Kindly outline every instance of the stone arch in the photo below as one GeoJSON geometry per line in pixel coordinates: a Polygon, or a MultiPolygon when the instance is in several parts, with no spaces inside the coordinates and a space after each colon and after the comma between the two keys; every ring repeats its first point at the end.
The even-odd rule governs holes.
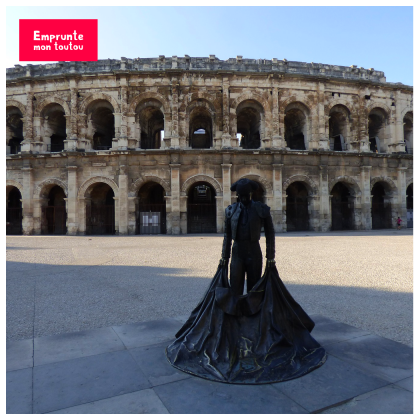
{"type": "Polygon", "coordinates": [[[129,191],[129,196],[131,197],[135,197],[142,186],[148,182],[154,182],[162,186],[162,187],[165,191],[165,196],[169,196],[171,192],[171,189],[169,183],[158,177],[153,175],[142,175],[131,184],[129,191]]]}
{"type": "Polygon", "coordinates": [[[361,195],[361,190],[356,180],[346,175],[342,176],[339,176],[335,178],[330,181],[328,186],[330,195],[333,188],[337,183],[341,182],[350,187],[350,188],[356,197],[361,195]]]}
{"type": "Polygon", "coordinates": [[[251,174],[244,175],[240,177],[240,179],[245,178],[258,182],[263,188],[266,195],[272,195],[273,193],[273,188],[271,183],[264,177],[260,175],[251,173],[251,174]]]}
{"type": "Polygon", "coordinates": [[[78,191],[77,198],[80,199],[84,199],[86,196],[87,191],[95,184],[98,183],[104,183],[108,185],[112,188],[114,193],[114,196],[117,200],[118,196],[119,189],[117,184],[112,179],[100,176],[96,176],[96,177],[91,178],[84,182],[80,187],[78,191]]]}
{"type": "Polygon", "coordinates": [[[86,114],[87,106],[88,108],[89,104],[96,100],[105,100],[109,102],[110,102],[114,109],[114,113],[119,113],[120,111],[120,107],[117,101],[111,96],[107,94],[101,92],[99,93],[94,93],[86,97],[82,102],[79,107],[79,114],[86,114]]]}
{"type": "Polygon", "coordinates": [[[309,177],[305,175],[301,175],[297,174],[293,175],[287,179],[283,182],[283,194],[286,195],[286,191],[289,186],[290,185],[295,182],[301,182],[305,184],[308,188],[308,195],[311,196],[317,196],[318,194],[318,188],[315,182],[309,177]]]}
{"type": "Polygon", "coordinates": [[[410,184],[414,184],[413,183],[414,178],[413,177],[409,178],[406,182],[406,186],[407,188],[410,184]]]}
{"type": "Polygon", "coordinates": [[[374,102],[367,107],[366,108],[366,114],[368,117],[370,113],[374,108],[378,108],[384,111],[386,115],[386,119],[389,119],[391,115],[391,110],[386,104],[375,102],[374,102]]]}
{"type": "Polygon", "coordinates": [[[194,184],[198,182],[206,182],[213,186],[216,192],[216,195],[221,195],[222,193],[222,188],[219,182],[215,179],[207,175],[203,174],[198,174],[190,177],[184,182],[181,188],[181,194],[186,195],[190,187],[194,184]]]}
{"type": "Polygon", "coordinates": [[[371,179],[370,188],[371,191],[372,189],[377,182],[383,182],[389,186],[391,192],[393,195],[397,193],[397,187],[395,183],[390,177],[384,176],[378,176],[371,179]]]}
{"type": "Polygon", "coordinates": [[[6,188],[10,186],[11,187],[16,187],[19,191],[22,197],[23,197],[23,185],[17,181],[13,180],[6,180],[6,188]]]}
{"type": "Polygon", "coordinates": [[[149,99],[154,99],[160,102],[161,103],[163,108],[162,111],[164,114],[168,112],[170,112],[170,105],[168,100],[162,95],[156,92],[152,92],[148,91],[149,92],[145,92],[141,93],[133,98],[129,104],[127,113],[130,114],[134,114],[138,104],[149,99]]]}
{"type": "Polygon", "coordinates": [[[40,102],[36,107],[34,111],[34,117],[40,117],[42,111],[46,106],[51,104],[56,103],[62,106],[64,110],[66,116],[70,116],[70,109],[66,101],[56,96],[51,96],[53,97],[48,97],[40,101],[40,102]]]}
{"type": "Polygon", "coordinates": [[[285,113],[288,106],[295,103],[297,104],[296,108],[301,110],[306,113],[308,117],[311,116],[313,109],[317,106],[314,104],[311,106],[300,100],[294,96],[291,97],[286,99],[280,103],[279,104],[279,113],[285,113]]]}
{"type": "Polygon", "coordinates": [[[188,102],[188,103],[186,107],[186,111],[189,115],[193,109],[198,106],[201,106],[207,109],[211,114],[215,116],[216,114],[216,109],[213,103],[209,100],[205,98],[195,98],[188,102]]]}
{"type": "Polygon", "coordinates": [[[287,111],[294,109],[298,109],[302,111],[307,117],[310,117],[311,113],[311,107],[310,107],[303,102],[299,101],[295,101],[291,100],[293,101],[288,101],[288,103],[284,105],[284,113],[285,115],[287,111]]]}
{"type": "Polygon", "coordinates": [[[26,107],[20,102],[15,100],[9,99],[7,100],[6,101],[6,108],[9,107],[17,107],[21,112],[23,117],[24,116],[26,115],[26,107]]]}
{"type": "Polygon", "coordinates": [[[403,111],[402,111],[400,115],[402,120],[408,112],[412,112],[413,114],[413,108],[410,104],[410,106],[405,107],[403,111]]]}
{"type": "Polygon", "coordinates": [[[270,112],[271,114],[271,107],[268,101],[261,95],[258,93],[254,92],[252,93],[247,93],[243,94],[233,101],[232,105],[231,106],[235,111],[236,115],[237,113],[237,109],[239,105],[243,102],[247,100],[251,100],[255,101],[261,105],[264,111],[265,115],[269,115],[270,112]]]}
{"type": "Polygon", "coordinates": [[[46,187],[51,186],[57,185],[61,187],[65,194],[67,198],[68,196],[68,191],[67,184],[65,183],[61,180],[57,178],[48,178],[37,185],[34,189],[34,193],[33,197],[34,199],[43,198],[41,196],[46,188],[46,187]]]}
{"type": "Polygon", "coordinates": [[[346,100],[336,99],[324,105],[324,116],[328,116],[330,112],[333,107],[339,105],[345,108],[348,113],[349,117],[350,116],[355,113],[354,112],[352,104],[348,101],[346,100]]]}
{"type": "Polygon", "coordinates": [[[219,101],[215,100],[215,96],[206,92],[198,91],[184,97],[181,103],[179,108],[179,112],[190,112],[188,110],[195,101],[202,100],[206,101],[210,106],[211,111],[215,113],[222,111],[222,107],[219,101]]]}

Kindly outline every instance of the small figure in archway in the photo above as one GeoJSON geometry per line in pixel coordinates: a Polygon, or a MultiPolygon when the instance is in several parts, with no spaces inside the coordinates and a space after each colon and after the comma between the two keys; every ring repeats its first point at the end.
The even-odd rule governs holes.
{"type": "Polygon", "coordinates": [[[249,292],[255,285],[261,277],[263,263],[261,250],[259,242],[263,225],[266,238],[266,250],[267,266],[275,265],[275,234],[269,207],[261,202],[254,202],[252,199],[252,192],[258,189],[258,184],[251,180],[244,178],[234,183],[231,187],[231,191],[236,191],[238,196],[239,202],[233,204],[227,207],[225,211],[225,233],[222,252],[222,258],[219,263],[223,266],[228,264],[231,252],[232,238],[234,241],[232,252],[232,259],[230,269],[230,285],[233,292],[237,295],[242,295],[244,289],[245,273],[247,278],[247,291],[249,292]]]}
{"type": "Polygon", "coordinates": [[[290,380],[304,375],[321,366],[326,360],[326,351],[310,334],[315,324],[290,294],[279,277],[274,259],[274,230],[269,207],[251,199],[252,192],[258,185],[251,180],[243,179],[232,185],[231,190],[238,192],[239,202],[226,208],[225,233],[222,255],[216,274],[202,300],[192,312],[188,320],[176,334],[176,340],[166,348],[166,356],[171,365],[185,372],[211,380],[235,384],[260,384],[290,380]],[[265,271],[262,277],[262,255],[259,242],[262,225],[264,226],[267,243],[267,262],[265,271]],[[227,273],[232,239],[233,239],[230,286],[227,273]],[[243,295],[245,274],[247,278],[247,293],[243,295]]]}
{"type": "Polygon", "coordinates": [[[402,220],[398,215],[397,222],[397,229],[400,230],[401,228],[401,224],[402,220]]]}

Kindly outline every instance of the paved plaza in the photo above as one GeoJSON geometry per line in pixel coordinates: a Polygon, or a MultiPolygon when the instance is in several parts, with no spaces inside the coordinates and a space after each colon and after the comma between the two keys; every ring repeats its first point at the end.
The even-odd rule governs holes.
{"type": "MultiPolygon", "coordinates": [[[[244,412],[291,413],[335,412],[350,413],[404,413],[412,411],[412,321],[413,243],[412,230],[386,230],[382,231],[317,234],[313,232],[276,235],[276,260],[279,273],[289,291],[317,323],[312,335],[326,348],[329,357],[325,365],[310,374],[295,380],[271,385],[233,386],[192,377],[176,370],[167,363],[163,350],[202,296],[216,270],[222,247],[222,235],[103,237],[7,237],[7,413],[43,413],[50,412],[101,413],[240,413],[244,412]]],[[[261,242],[264,253],[264,237],[261,242]]]]}

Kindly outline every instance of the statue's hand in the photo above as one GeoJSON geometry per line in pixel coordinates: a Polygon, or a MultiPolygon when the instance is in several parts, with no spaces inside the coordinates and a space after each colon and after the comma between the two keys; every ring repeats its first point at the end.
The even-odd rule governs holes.
{"type": "Polygon", "coordinates": [[[267,267],[274,267],[275,265],[275,260],[273,259],[267,259],[266,264],[267,267]]]}
{"type": "Polygon", "coordinates": [[[229,259],[227,259],[221,258],[219,264],[222,266],[227,266],[229,261],[229,259]]]}

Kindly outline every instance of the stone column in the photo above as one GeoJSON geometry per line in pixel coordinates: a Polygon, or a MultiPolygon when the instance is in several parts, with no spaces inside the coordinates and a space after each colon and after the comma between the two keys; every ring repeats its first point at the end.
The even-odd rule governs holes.
{"type": "Polygon", "coordinates": [[[329,186],[328,165],[320,165],[319,181],[320,201],[320,231],[325,232],[331,230],[332,221],[331,220],[331,211],[329,190],[329,186]]]}
{"type": "Polygon", "coordinates": [[[86,215],[86,206],[91,203],[91,199],[89,198],[81,197],[83,198],[78,199],[78,233],[83,235],[87,235],[86,228],[87,224],[86,215]]]}
{"type": "Polygon", "coordinates": [[[136,215],[136,200],[138,200],[138,198],[133,196],[128,196],[128,234],[131,235],[135,235],[136,233],[137,228],[136,223],[137,222],[136,215]]]}
{"type": "Polygon", "coordinates": [[[119,235],[128,235],[128,182],[127,169],[125,164],[120,164],[119,175],[118,179],[119,189],[119,229],[118,231],[119,235]]]}
{"type": "Polygon", "coordinates": [[[224,202],[225,198],[224,195],[216,195],[216,229],[217,233],[223,233],[224,231],[224,211],[225,207],[224,206],[224,202]]]}
{"type": "Polygon", "coordinates": [[[33,235],[33,173],[33,169],[29,167],[22,167],[23,178],[22,182],[23,186],[22,201],[22,227],[24,235],[33,235]]]}
{"type": "Polygon", "coordinates": [[[283,219],[282,214],[283,214],[282,191],[282,170],[283,164],[274,163],[276,164],[272,164],[273,170],[273,207],[271,208],[271,212],[273,219],[274,228],[276,233],[279,233],[283,231],[283,219]]]}
{"type": "Polygon", "coordinates": [[[32,147],[31,143],[32,143],[34,139],[33,126],[33,100],[34,96],[32,92],[32,88],[30,83],[25,83],[26,97],[26,105],[25,126],[26,130],[25,131],[25,137],[21,145],[21,152],[32,152],[32,147]]]}
{"type": "Polygon", "coordinates": [[[279,91],[278,87],[273,87],[272,90],[272,145],[271,145],[273,149],[278,149],[282,147],[282,138],[280,135],[279,112],[279,91]]]}
{"type": "Polygon", "coordinates": [[[223,77],[222,85],[223,105],[223,125],[222,144],[222,148],[227,149],[232,148],[232,136],[229,129],[230,125],[230,108],[229,104],[230,100],[229,95],[229,77],[223,77]]]}
{"type": "MultiPolygon", "coordinates": [[[[324,82],[319,81],[317,85],[318,93],[318,98],[317,111],[318,115],[317,122],[318,128],[316,134],[318,138],[316,139],[311,138],[311,143],[309,146],[309,150],[317,149],[322,150],[329,150],[329,142],[328,135],[325,131],[325,115],[324,111],[325,101],[325,87],[324,82]]],[[[315,121],[315,118],[312,118],[312,121],[315,121]]]]}
{"type": "Polygon", "coordinates": [[[360,152],[366,152],[370,151],[369,137],[368,128],[368,118],[366,114],[366,107],[364,95],[365,93],[363,89],[359,89],[359,105],[358,109],[359,119],[359,132],[360,152]]]}
{"type": "Polygon", "coordinates": [[[118,141],[118,150],[127,150],[128,148],[127,122],[128,97],[127,81],[125,77],[121,77],[120,80],[121,89],[120,93],[121,99],[121,103],[120,126],[120,135],[118,141]]]}
{"type": "Polygon", "coordinates": [[[361,212],[361,228],[365,230],[371,230],[372,228],[371,201],[371,190],[370,186],[371,170],[371,166],[361,166],[361,212]]]}
{"type": "Polygon", "coordinates": [[[68,186],[67,209],[67,235],[77,235],[78,229],[78,204],[77,195],[78,191],[77,184],[77,166],[67,166],[68,174],[68,186]]]}
{"type": "MultiPolygon", "coordinates": [[[[121,134],[121,123],[122,115],[121,113],[117,113],[113,112],[114,117],[115,135],[115,136],[112,140],[112,148],[113,150],[117,150],[119,149],[119,145],[121,134]]],[[[125,144],[127,144],[127,138],[125,138],[125,144]]],[[[124,150],[128,149],[125,145],[125,149],[121,149],[124,150]]]]}
{"type": "Polygon", "coordinates": [[[33,234],[35,235],[39,235],[43,233],[42,230],[42,224],[46,222],[46,214],[42,212],[42,208],[46,206],[48,202],[48,200],[44,198],[37,197],[32,199],[32,211],[33,217],[32,215],[33,227],[33,234]]]}
{"type": "Polygon", "coordinates": [[[171,143],[171,147],[176,149],[180,148],[179,129],[179,125],[178,104],[179,98],[178,89],[179,87],[177,79],[173,79],[171,88],[172,98],[172,122],[171,143]]]}
{"type": "Polygon", "coordinates": [[[172,234],[176,234],[187,233],[185,232],[181,232],[180,216],[180,168],[181,164],[170,164],[171,172],[171,218],[172,234]]]}
{"type": "Polygon", "coordinates": [[[310,195],[312,196],[308,196],[308,200],[309,222],[309,229],[312,231],[321,231],[320,218],[320,197],[315,195],[310,195]]]}
{"type": "MultiPolygon", "coordinates": [[[[406,227],[407,223],[407,219],[406,192],[407,188],[406,181],[406,176],[407,168],[402,166],[397,168],[397,192],[398,196],[396,198],[395,207],[397,210],[397,216],[400,216],[402,220],[402,227],[406,227]]],[[[393,223],[396,222],[394,218],[393,223]]]]}
{"type": "Polygon", "coordinates": [[[395,94],[395,120],[393,137],[393,143],[395,143],[395,152],[401,153],[405,152],[404,129],[403,121],[403,117],[401,114],[401,99],[400,92],[398,89],[395,94]]]}
{"type": "Polygon", "coordinates": [[[231,201],[231,193],[230,188],[232,183],[231,182],[231,170],[232,164],[228,164],[224,163],[226,164],[221,164],[222,168],[222,177],[223,199],[223,207],[224,209],[230,205],[232,204],[231,201]]]}

